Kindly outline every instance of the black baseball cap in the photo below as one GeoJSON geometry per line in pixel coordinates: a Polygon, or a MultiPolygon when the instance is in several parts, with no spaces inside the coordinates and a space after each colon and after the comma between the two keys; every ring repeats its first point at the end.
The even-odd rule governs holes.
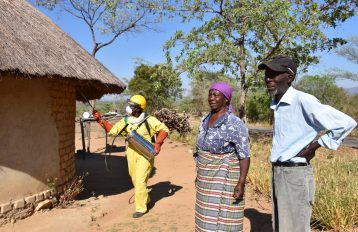
{"type": "Polygon", "coordinates": [[[262,70],[265,69],[270,69],[274,71],[281,72],[286,72],[293,75],[296,75],[297,70],[297,66],[291,57],[282,55],[275,57],[271,60],[269,61],[265,61],[260,64],[259,63],[258,69],[262,70]]]}

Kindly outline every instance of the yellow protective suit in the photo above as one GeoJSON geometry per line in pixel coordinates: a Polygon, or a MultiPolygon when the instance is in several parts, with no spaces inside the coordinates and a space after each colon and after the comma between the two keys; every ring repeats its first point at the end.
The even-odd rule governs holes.
{"type": "MultiPolygon", "coordinates": [[[[147,205],[150,201],[147,188],[147,183],[150,173],[151,169],[154,164],[154,158],[150,161],[140,154],[132,147],[129,145],[127,145],[126,150],[126,154],[128,165],[129,174],[131,178],[134,187],[135,193],[135,204],[136,212],[140,212],[143,213],[147,212],[147,205]]],[[[137,124],[132,124],[128,119],[128,125],[124,132],[120,133],[125,136],[133,130],[135,130],[148,141],[151,141],[151,138],[145,125],[143,122],[137,130],[137,124]]],[[[165,125],[156,118],[152,116],[148,116],[147,120],[150,129],[150,133],[152,136],[157,133],[161,130],[163,130],[169,133],[169,129],[165,125]]],[[[108,134],[112,136],[117,136],[126,124],[124,118],[123,118],[112,127],[108,134]]]]}

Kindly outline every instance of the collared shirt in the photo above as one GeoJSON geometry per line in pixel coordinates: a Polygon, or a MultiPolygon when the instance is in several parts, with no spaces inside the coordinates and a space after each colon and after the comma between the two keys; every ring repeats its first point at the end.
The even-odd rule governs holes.
{"type": "Polygon", "coordinates": [[[249,142],[248,135],[248,130],[244,123],[237,117],[229,111],[215,121],[212,127],[208,128],[208,123],[211,113],[210,113],[203,118],[199,127],[199,131],[196,145],[199,150],[207,151],[214,154],[221,154],[235,152],[237,156],[241,159],[243,159],[250,156],[249,142]]]}
{"type": "Polygon", "coordinates": [[[301,157],[295,157],[299,152],[313,141],[320,131],[327,131],[317,140],[320,145],[329,149],[336,150],[346,136],[354,129],[357,124],[352,118],[328,105],[321,104],[318,99],[311,95],[297,90],[290,86],[279,102],[273,101],[270,108],[274,111],[274,124],[272,148],[270,158],[271,162],[292,160],[294,162],[306,162],[306,159],[301,157]]]}

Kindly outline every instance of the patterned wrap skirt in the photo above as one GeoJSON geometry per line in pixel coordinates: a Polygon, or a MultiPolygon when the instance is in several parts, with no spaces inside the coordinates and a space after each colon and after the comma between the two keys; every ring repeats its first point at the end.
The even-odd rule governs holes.
{"type": "Polygon", "coordinates": [[[243,231],[244,204],[244,200],[237,201],[233,197],[234,189],[239,180],[240,172],[239,160],[235,154],[236,153],[220,154],[212,154],[208,152],[199,151],[199,153],[196,159],[197,167],[196,196],[195,221],[195,231],[243,231]]]}

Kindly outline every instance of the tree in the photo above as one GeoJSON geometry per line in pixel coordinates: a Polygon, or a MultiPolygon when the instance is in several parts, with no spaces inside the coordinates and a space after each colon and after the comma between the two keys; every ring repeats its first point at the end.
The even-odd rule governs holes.
{"type": "Polygon", "coordinates": [[[323,104],[330,105],[341,110],[343,109],[344,105],[348,102],[348,98],[347,94],[344,89],[338,87],[335,83],[335,78],[325,75],[324,76],[314,75],[312,76],[308,75],[303,77],[299,80],[295,86],[298,89],[311,94],[318,98],[323,104]]]}
{"type": "Polygon", "coordinates": [[[271,98],[267,92],[262,90],[263,89],[256,89],[254,90],[249,92],[247,98],[246,109],[247,119],[252,122],[267,122],[271,124],[272,124],[273,120],[273,112],[269,107],[271,103],[272,99],[271,98]]]}
{"type": "MultiPolygon", "coordinates": [[[[358,64],[358,36],[354,36],[349,39],[348,43],[339,49],[337,50],[337,54],[356,64],[358,64]]],[[[358,81],[358,73],[348,72],[350,71],[339,70],[335,70],[334,74],[336,78],[341,79],[350,79],[356,81],[358,81]]]]}
{"type": "Polygon", "coordinates": [[[356,36],[351,38],[347,44],[337,51],[337,55],[338,54],[357,64],[358,64],[358,36],[356,36]]]}
{"type": "Polygon", "coordinates": [[[151,9],[156,5],[156,1],[136,0],[138,1],[124,0],[36,0],[36,3],[41,6],[44,6],[51,10],[58,7],[84,22],[90,29],[93,46],[91,53],[94,57],[99,50],[111,44],[119,37],[125,34],[135,32],[139,32],[145,29],[155,29],[151,26],[161,21],[161,16],[151,9]],[[109,35],[109,38],[105,41],[99,43],[98,36],[99,33],[109,35]]]}
{"type": "Polygon", "coordinates": [[[331,49],[345,42],[342,38],[328,38],[324,33],[322,28],[329,27],[334,27],[354,15],[357,2],[345,0],[315,1],[299,0],[295,1],[279,0],[265,0],[261,1],[251,0],[238,1],[234,0],[185,0],[178,4],[173,5],[167,8],[181,16],[184,23],[195,21],[199,26],[195,27],[188,32],[178,31],[165,45],[168,62],[173,62],[171,55],[171,49],[181,45],[181,52],[174,58],[180,68],[191,73],[203,67],[218,69],[234,78],[240,87],[240,101],[238,107],[239,117],[244,119],[246,97],[252,82],[263,74],[258,74],[257,66],[261,61],[271,58],[277,54],[285,54],[293,56],[303,70],[307,69],[308,65],[318,62],[318,57],[314,55],[316,51],[331,49]]]}
{"type": "Polygon", "coordinates": [[[149,112],[155,111],[165,107],[169,108],[173,106],[174,102],[178,100],[182,95],[182,85],[181,80],[178,73],[174,72],[170,66],[159,64],[161,65],[148,66],[150,65],[142,64],[137,66],[134,72],[134,77],[130,80],[128,85],[128,89],[131,94],[142,94],[147,100],[147,108],[149,112]]]}

